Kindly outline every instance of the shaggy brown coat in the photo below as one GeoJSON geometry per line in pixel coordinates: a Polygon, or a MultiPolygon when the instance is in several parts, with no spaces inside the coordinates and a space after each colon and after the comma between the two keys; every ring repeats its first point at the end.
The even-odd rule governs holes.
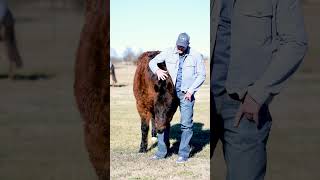
{"type": "MultiPolygon", "coordinates": [[[[135,73],[133,89],[136,100],[136,106],[139,114],[141,118],[141,143],[139,152],[147,152],[147,139],[149,128],[150,120],[152,123],[152,137],[155,137],[157,131],[162,131],[167,128],[168,132],[170,128],[170,122],[178,106],[178,99],[175,90],[174,85],[170,76],[164,81],[158,80],[156,75],[152,73],[148,65],[150,60],[160,53],[159,51],[144,52],[139,58],[137,64],[137,68],[135,73]]],[[[166,70],[165,62],[157,65],[162,69],[166,70]]],[[[169,142],[165,143],[169,146],[169,142]]]]}
{"type": "Polygon", "coordinates": [[[110,147],[109,143],[110,139],[109,113],[109,80],[110,82],[109,73],[109,33],[108,29],[110,24],[109,17],[109,5],[106,0],[86,0],[86,8],[85,23],[82,32],[77,54],[75,68],[75,75],[74,92],[77,104],[81,115],[83,119],[85,144],[88,152],[90,160],[100,180],[104,180],[109,179],[110,173],[109,169],[110,163],[110,147]]]}

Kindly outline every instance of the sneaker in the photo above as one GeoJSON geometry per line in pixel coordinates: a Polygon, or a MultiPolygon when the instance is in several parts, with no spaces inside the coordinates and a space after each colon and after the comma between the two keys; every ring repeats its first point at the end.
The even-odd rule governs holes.
{"type": "Polygon", "coordinates": [[[164,157],[160,157],[160,156],[155,155],[151,157],[151,160],[159,160],[164,159],[164,157]]]}
{"type": "Polygon", "coordinates": [[[176,163],[184,163],[188,161],[188,158],[180,156],[179,156],[177,160],[176,159],[176,163]]]}

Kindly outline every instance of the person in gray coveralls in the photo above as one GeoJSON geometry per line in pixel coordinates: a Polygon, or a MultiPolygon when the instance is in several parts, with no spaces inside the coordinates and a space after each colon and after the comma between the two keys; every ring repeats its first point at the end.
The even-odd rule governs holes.
{"type": "MultiPolygon", "coordinates": [[[[273,97],[278,94],[285,85],[288,79],[297,69],[304,57],[307,47],[307,41],[301,9],[299,0],[211,0],[211,94],[212,146],[220,139],[222,143],[227,169],[227,180],[261,180],[265,177],[267,158],[266,145],[271,126],[271,117],[268,106],[273,97]]],[[[215,148],[211,148],[211,157],[215,148]]]]}

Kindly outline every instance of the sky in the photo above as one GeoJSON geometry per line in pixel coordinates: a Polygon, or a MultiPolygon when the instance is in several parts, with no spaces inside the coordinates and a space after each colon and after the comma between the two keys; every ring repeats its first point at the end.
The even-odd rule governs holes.
{"type": "Polygon", "coordinates": [[[110,36],[111,56],[122,56],[125,49],[128,48],[132,48],[134,52],[137,52],[153,50],[163,50],[169,47],[173,47],[179,34],[185,31],[190,37],[190,46],[199,52],[206,56],[209,56],[210,38],[210,23],[209,19],[210,15],[210,0],[204,0],[199,1],[193,0],[114,0],[110,0],[110,36]]]}

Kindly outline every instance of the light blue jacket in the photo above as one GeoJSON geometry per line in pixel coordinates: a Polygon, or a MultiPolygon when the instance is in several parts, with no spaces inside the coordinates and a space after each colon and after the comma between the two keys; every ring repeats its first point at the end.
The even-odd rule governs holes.
{"type": "MultiPolygon", "coordinates": [[[[182,80],[181,89],[182,91],[186,91],[192,94],[194,94],[204,82],[206,76],[205,69],[204,61],[200,53],[197,52],[191,48],[190,49],[189,53],[184,61],[182,69],[182,80]]],[[[159,68],[157,64],[160,63],[165,62],[168,71],[172,79],[174,84],[176,83],[176,79],[179,66],[179,53],[178,53],[176,48],[169,48],[165,50],[164,50],[149,62],[149,66],[152,72],[155,73],[159,68]]]]}

